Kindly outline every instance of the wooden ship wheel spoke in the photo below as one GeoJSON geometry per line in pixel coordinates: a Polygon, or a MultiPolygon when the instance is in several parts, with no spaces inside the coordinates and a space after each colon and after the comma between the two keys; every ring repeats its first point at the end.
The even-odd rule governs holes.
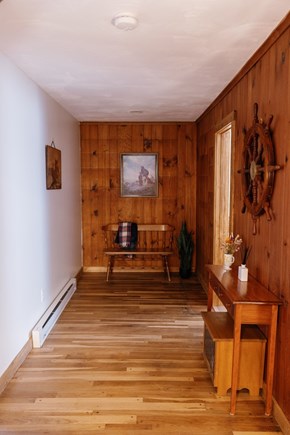
{"type": "Polygon", "coordinates": [[[273,191],[274,183],[274,173],[282,167],[275,164],[274,155],[274,149],[270,132],[270,126],[273,118],[272,114],[269,118],[267,124],[258,119],[258,106],[256,102],[254,105],[254,118],[253,123],[249,130],[245,132],[243,155],[243,167],[238,172],[242,175],[243,205],[242,212],[249,211],[253,220],[253,234],[257,233],[256,223],[260,216],[265,213],[268,221],[272,220],[270,202],[273,191]]]}

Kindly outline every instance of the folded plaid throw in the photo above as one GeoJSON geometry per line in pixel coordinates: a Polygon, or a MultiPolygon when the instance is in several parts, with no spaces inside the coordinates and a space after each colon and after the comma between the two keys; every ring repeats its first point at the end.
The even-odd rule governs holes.
{"type": "Polygon", "coordinates": [[[136,247],[137,241],[137,224],[133,222],[120,222],[118,227],[118,231],[115,242],[119,244],[120,247],[125,248],[129,248],[133,249],[136,247]]]}

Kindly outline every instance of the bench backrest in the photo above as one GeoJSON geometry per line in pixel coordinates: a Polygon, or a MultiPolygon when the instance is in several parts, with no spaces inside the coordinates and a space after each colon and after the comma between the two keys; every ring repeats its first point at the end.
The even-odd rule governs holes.
{"type": "MultiPolygon", "coordinates": [[[[138,224],[138,241],[137,246],[144,249],[172,249],[174,228],[173,226],[166,224],[138,224]]],[[[109,224],[102,227],[104,235],[105,243],[105,248],[111,248],[117,246],[115,242],[119,224],[109,224]]]]}

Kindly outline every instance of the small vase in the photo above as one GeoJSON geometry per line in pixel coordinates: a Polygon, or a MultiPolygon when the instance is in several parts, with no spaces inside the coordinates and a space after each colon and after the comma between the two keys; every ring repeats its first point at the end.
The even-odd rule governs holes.
{"type": "Polygon", "coordinates": [[[248,281],[248,269],[245,264],[241,264],[243,265],[239,266],[238,271],[238,279],[241,281],[248,281]]]}
{"type": "Polygon", "coordinates": [[[224,264],[223,266],[225,270],[231,270],[231,265],[234,263],[235,259],[233,255],[231,254],[224,254],[224,264]]]}

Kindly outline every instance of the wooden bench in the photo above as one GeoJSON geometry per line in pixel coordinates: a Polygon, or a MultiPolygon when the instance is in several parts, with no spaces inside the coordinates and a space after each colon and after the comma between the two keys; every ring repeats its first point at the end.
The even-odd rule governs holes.
{"type": "Polygon", "coordinates": [[[115,257],[121,258],[125,258],[129,256],[133,259],[138,256],[138,258],[147,258],[151,256],[152,259],[162,259],[163,267],[169,281],[171,281],[168,260],[168,256],[173,255],[173,237],[174,227],[166,224],[138,224],[138,236],[137,247],[133,249],[126,248],[122,248],[115,242],[118,229],[118,224],[109,224],[102,227],[105,241],[105,246],[104,253],[108,258],[106,280],[109,281],[109,276],[113,271],[115,257]]]}

